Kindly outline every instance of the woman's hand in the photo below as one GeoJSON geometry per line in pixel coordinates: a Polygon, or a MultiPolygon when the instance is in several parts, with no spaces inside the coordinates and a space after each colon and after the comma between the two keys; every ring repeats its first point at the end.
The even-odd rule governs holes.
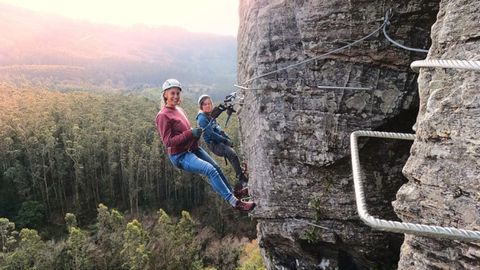
{"type": "Polygon", "coordinates": [[[195,138],[200,138],[203,132],[204,131],[200,128],[191,128],[192,134],[195,138]]]}

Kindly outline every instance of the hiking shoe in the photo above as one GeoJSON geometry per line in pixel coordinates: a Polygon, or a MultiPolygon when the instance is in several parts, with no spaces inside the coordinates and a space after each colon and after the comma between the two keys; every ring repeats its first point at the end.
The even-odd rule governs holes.
{"type": "Polygon", "coordinates": [[[248,189],[248,187],[243,188],[239,187],[241,188],[235,189],[233,193],[236,198],[241,199],[249,196],[248,189]]]}
{"type": "Polygon", "coordinates": [[[254,202],[244,202],[240,200],[238,200],[235,207],[234,208],[242,212],[248,212],[254,209],[256,205],[254,202]]]}

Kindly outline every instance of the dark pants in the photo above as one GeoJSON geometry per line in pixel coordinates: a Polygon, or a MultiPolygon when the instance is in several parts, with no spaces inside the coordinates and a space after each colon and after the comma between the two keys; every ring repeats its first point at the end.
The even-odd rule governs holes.
{"type": "MultiPolygon", "coordinates": [[[[231,147],[225,144],[221,143],[209,143],[211,144],[207,144],[211,152],[218,156],[224,157],[231,163],[233,168],[234,168],[237,178],[241,181],[243,180],[243,174],[242,169],[240,165],[239,159],[234,149],[231,147]]],[[[241,183],[242,185],[246,183],[241,183]]]]}

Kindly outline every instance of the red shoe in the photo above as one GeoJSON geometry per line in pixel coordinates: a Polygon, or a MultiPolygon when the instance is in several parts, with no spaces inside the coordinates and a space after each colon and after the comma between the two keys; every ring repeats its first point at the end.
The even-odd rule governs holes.
{"type": "Polygon", "coordinates": [[[249,196],[248,189],[248,187],[244,187],[246,188],[241,188],[235,189],[233,193],[236,198],[241,199],[249,196]]]}
{"type": "Polygon", "coordinates": [[[256,205],[254,202],[244,202],[240,200],[238,200],[235,207],[234,208],[242,212],[248,212],[254,209],[256,205]]]}

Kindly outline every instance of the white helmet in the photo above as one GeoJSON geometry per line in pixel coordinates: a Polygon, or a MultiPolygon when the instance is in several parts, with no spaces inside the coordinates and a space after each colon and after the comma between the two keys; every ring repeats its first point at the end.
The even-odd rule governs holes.
{"type": "Polygon", "coordinates": [[[171,88],[176,87],[180,89],[181,92],[182,88],[182,87],[179,81],[175,79],[169,79],[165,81],[162,86],[163,91],[165,91],[171,88]]]}
{"type": "Polygon", "coordinates": [[[198,99],[198,103],[201,109],[202,105],[202,102],[207,98],[211,98],[209,95],[205,94],[201,95],[198,99]]]}

